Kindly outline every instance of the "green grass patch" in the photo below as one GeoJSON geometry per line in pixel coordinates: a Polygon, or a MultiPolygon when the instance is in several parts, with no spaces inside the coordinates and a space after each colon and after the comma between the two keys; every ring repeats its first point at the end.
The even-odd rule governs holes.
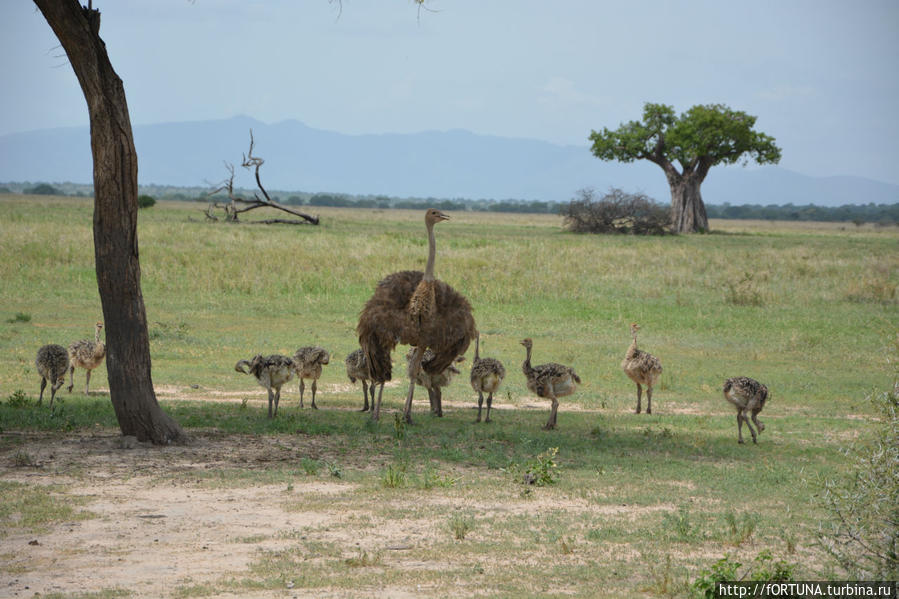
{"type": "MultiPolygon", "coordinates": [[[[278,439],[263,462],[170,472],[159,480],[222,489],[271,485],[286,513],[317,510],[341,516],[327,526],[293,526],[277,539],[245,534],[236,541],[260,547],[248,570],[208,583],[187,582],[176,592],[182,597],[304,589],[306,594],[364,593],[375,588],[415,595],[564,596],[682,596],[737,563],[736,575],[793,567],[797,580],[826,576],[826,559],[816,547],[815,529],[827,513],[816,498],[824,480],[847,478],[853,466],[842,449],[870,440],[874,412],[864,396],[892,385],[889,347],[899,325],[899,232],[891,228],[842,230],[829,226],[711,222],[718,234],[653,238],[564,234],[558,216],[459,214],[437,228],[437,275],[470,298],[482,336],[482,353],[502,360],[508,372],[488,424],[473,425],[476,398],[467,383],[471,351],[456,382],[444,391],[444,418],[431,417],[423,389],[417,389],[411,426],[399,419],[405,394],[403,351],[396,350],[394,373],[401,384],[385,388],[380,424],[359,413],[361,389],[348,383],[342,361],[358,345],[354,331],[360,310],[379,279],[394,270],[424,268],[426,245],[420,212],[321,209],[321,227],[228,227],[200,221],[196,206],[161,203],[140,215],[142,285],[148,316],[154,382],[162,405],[190,434],[278,439]],[[299,409],[297,381],[283,387],[278,418],[266,419],[266,391],[232,366],[256,353],[290,353],[311,343],[327,348],[333,357],[318,383],[317,410],[299,409]],[[584,384],[561,402],[557,431],[542,431],[550,405],[527,390],[521,371],[523,337],[534,339],[534,363],[559,362],[575,367],[584,384]],[[735,413],[720,393],[725,378],[743,375],[759,379],[771,389],[758,444],[737,445],[735,413]],[[660,358],[665,370],[653,394],[653,415],[633,415],[637,391],[618,366],[630,343],[629,323],[641,324],[640,346],[660,358]],[[306,486],[324,483],[340,492],[302,494],[306,486]],[[404,530],[391,536],[382,530],[390,522],[403,522],[404,530]]],[[[76,433],[117,430],[104,365],[93,373],[90,394],[59,392],[52,412],[36,403],[40,382],[33,359],[40,345],[86,339],[102,315],[93,266],[90,201],[0,197],[0,255],[18,257],[0,263],[0,430],[76,433]]],[[[46,494],[22,483],[0,482],[0,528],[48,526],[80,515],[63,488],[46,494]]],[[[4,434],[0,447],[8,471],[41,467],[33,447],[4,434]]]]}

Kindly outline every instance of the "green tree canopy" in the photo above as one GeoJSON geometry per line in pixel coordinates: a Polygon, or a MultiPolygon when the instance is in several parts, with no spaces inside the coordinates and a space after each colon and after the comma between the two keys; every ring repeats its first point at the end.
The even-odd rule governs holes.
{"type": "Polygon", "coordinates": [[[753,161],[759,164],[778,163],[782,154],[773,137],[753,129],[757,118],[744,112],[733,110],[722,104],[697,105],[678,116],[673,107],[661,104],[645,103],[643,111],[643,119],[622,124],[614,131],[607,128],[591,132],[592,152],[599,159],[626,162],[645,159],[657,164],[664,170],[672,191],[672,206],[675,228],[682,232],[708,229],[707,220],[698,188],[713,165],[753,161]]]}

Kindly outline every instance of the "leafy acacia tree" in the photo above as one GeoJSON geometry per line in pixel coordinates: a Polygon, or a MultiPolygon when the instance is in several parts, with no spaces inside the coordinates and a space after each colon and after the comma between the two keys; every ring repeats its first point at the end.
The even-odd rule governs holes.
{"type": "Polygon", "coordinates": [[[150,351],[145,307],[141,291],[137,233],[138,190],[137,175],[137,158],[123,84],[111,65],[104,42],[99,36],[100,13],[73,0],[34,0],[64,49],[83,91],[89,110],[95,196],[93,223],[96,274],[106,328],[107,367],[111,401],[122,433],[158,444],[184,441],[185,434],[179,425],[161,409],[157,402],[150,374],[150,351]]]}
{"type": "Polygon", "coordinates": [[[775,144],[773,137],[754,130],[755,117],[719,104],[694,106],[680,116],[676,115],[673,107],[661,104],[645,103],[642,120],[621,124],[617,130],[591,131],[592,153],[602,160],[616,160],[624,162],[645,159],[659,165],[664,171],[671,190],[673,228],[678,232],[695,232],[708,230],[708,219],[700,191],[701,184],[712,167],[719,164],[730,164],[751,159],[760,164],[774,164],[780,161],[781,151],[775,144]]]}

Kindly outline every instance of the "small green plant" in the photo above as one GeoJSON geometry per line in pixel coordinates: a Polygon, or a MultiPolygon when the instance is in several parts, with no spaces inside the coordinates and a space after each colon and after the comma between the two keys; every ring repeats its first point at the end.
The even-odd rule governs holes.
{"type": "Polygon", "coordinates": [[[418,479],[417,487],[424,489],[431,489],[436,487],[441,488],[446,488],[454,486],[458,479],[452,477],[448,475],[440,475],[436,469],[429,463],[425,467],[418,479]]]}
{"type": "Polygon", "coordinates": [[[30,322],[32,318],[30,314],[19,312],[17,312],[14,316],[6,321],[6,322],[11,324],[16,323],[20,323],[18,322],[25,323],[30,322]]]}
{"type": "Polygon", "coordinates": [[[699,526],[693,523],[688,509],[683,505],[674,513],[666,513],[663,517],[663,526],[675,538],[682,541],[687,541],[700,537],[700,531],[699,526]]]}
{"type": "Polygon", "coordinates": [[[14,408],[25,408],[32,405],[32,400],[27,396],[23,390],[18,389],[8,396],[7,401],[7,406],[14,408]]]}
{"type": "Polygon", "coordinates": [[[794,581],[794,571],[797,566],[783,560],[775,559],[768,550],[763,550],[755,557],[753,561],[741,574],[739,569],[744,565],[727,555],[720,559],[710,568],[702,570],[699,577],[690,585],[695,597],[714,599],[718,597],[717,586],[719,582],[736,581],[771,582],[789,582],[794,581]]]}
{"type": "Polygon", "coordinates": [[[400,465],[388,464],[387,468],[384,471],[381,478],[382,485],[387,488],[399,488],[405,486],[407,475],[405,465],[400,465]]]}
{"type": "Polygon", "coordinates": [[[317,475],[319,473],[321,466],[321,462],[318,460],[303,457],[301,460],[300,464],[306,475],[313,476],[317,475]]]}
{"type": "Polygon", "coordinates": [[[732,561],[729,555],[725,555],[709,568],[703,570],[698,578],[694,580],[691,587],[694,592],[694,596],[706,599],[715,599],[717,596],[717,586],[719,582],[735,581],[739,579],[737,573],[742,564],[736,561],[732,561]]]}
{"type": "Polygon", "coordinates": [[[553,484],[558,480],[560,466],[554,461],[559,448],[555,447],[548,449],[527,462],[523,465],[511,464],[504,470],[512,475],[514,481],[520,483],[527,485],[534,485],[540,487],[553,484]]]}
{"type": "Polygon", "coordinates": [[[449,524],[450,531],[452,532],[455,539],[460,541],[464,539],[469,532],[474,528],[474,520],[470,516],[458,513],[455,513],[451,518],[449,524]]]}
{"type": "Polygon", "coordinates": [[[749,579],[755,581],[789,582],[794,580],[794,571],[796,568],[796,564],[792,564],[780,559],[775,559],[769,550],[762,550],[756,557],[753,563],[749,579]]]}
{"type": "Polygon", "coordinates": [[[733,512],[727,512],[724,517],[725,523],[732,542],[735,546],[739,546],[751,539],[756,529],[758,522],[758,516],[750,513],[743,513],[739,519],[733,512]]]}
{"type": "Polygon", "coordinates": [[[381,563],[381,553],[376,553],[370,554],[363,550],[359,550],[359,553],[355,556],[344,560],[345,564],[350,567],[367,567],[376,566],[381,563]]]}
{"type": "Polygon", "coordinates": [[[656,565],[660,560],[656,558],[651,558],[647,559],[644,555],[644,560],[649,564],[650,576],[652,580],[652,584],[647,587],[646,590],[656,595],[673,599],[684,596],[689,587],[687,580],[678,578],[672,565],[672,560],[670,554],[666,554],[663,565],[656,565]]]}
{"type": "Polygon", "coordinates": [[[32,467],[37,465],[32,456],[27,452],[23,450],[17,450],[13,457],[13,462],[15,467],[32,467]]]}
{"type": "Polygon", "coordinates": [[[342,478],[342,472],[340,468],[335,462],[325,461],[325,465],[328,469],[330,476],[336,478],[342,478]]]}
{"type": "Polygon", "coordinates": [[[394,437],[399,441],[403,441],[406,436],[406,424],[400,414],[396,413],[394,416],[394,437]]]}

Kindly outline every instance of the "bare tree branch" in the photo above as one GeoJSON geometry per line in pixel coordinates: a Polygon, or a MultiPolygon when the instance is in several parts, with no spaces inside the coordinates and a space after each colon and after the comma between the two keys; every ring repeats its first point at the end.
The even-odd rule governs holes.
{"type": "Polygon", "coordinates": [[[278,209],[303,219],[303,221],[276,219],[271,219],[263,221],[254,221],[250,224],[306,224],[319,225],[319,218],[282,205],[272,200],[262,184],[260,170],[265,160],[252,154],[255,142],[252,130],[250,130],[250,145],[247,154],[243,155],[242,167],[249,169],[253,168],[257,185],[263,195],[264,199],[255,194],[253,199],[245,199],[234,194],[234,166],[226,161],[225,165],[229,172],[229,178],[218,187],[208,193],[206,197],[211,197],[220,192],[226,191],[230,201],[226,204],[212,201],[204,212],[208,220],[218,220],[214,213],[215,208],[225,210],[225,220],[229,222],[240,222],[237,215],[257,208],[268,207],[278,209]]]}

